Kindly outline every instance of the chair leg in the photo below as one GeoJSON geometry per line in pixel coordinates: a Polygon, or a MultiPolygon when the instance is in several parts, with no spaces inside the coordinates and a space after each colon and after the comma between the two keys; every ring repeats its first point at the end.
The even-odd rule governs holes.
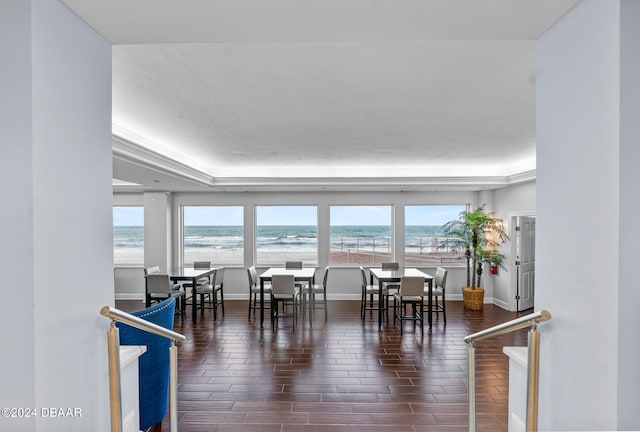
{"type": "MultiPolygon", "coordinates": [[[[403,334],[403,320],[405,314],[406,316],[406,306],[401,300],[400,304],[401,303],[398,307],[400,314],[401,314],[400,317],[399,322],[400,320],[400,325],[401,337],[403,334]]],[[[394,299],[394,311],[396,307],[396,302],[394,299]]]]}
{"type": "Polygon", "coordinates": [[[417,305],[414,303],[411,304],[412,312],[412,316],[414,324],[414,332],[417,325],[418,311],[417,305]]]}
{"type": "Polygon", "coordinates": [[[275,332],[275,325],[276,315],[278,307],[278,301],[272,298],[271,301],[272,302],[271,313],[272,332],[275,332]]]}
{"type": "Polygon", "coordinates": [[[327,299],[326,292],[324,292],[323,297],[324,308],[325,322],[328,321],[328,304],[327,299]]]}
{"type": "Polygon", "coordinates": [[[395,328],[397,317],[397,312],[395,303],[394,302],[393,315],[393,325],[395,328]]]}
{"type": "Polygon", "coordinates": [[[395,327],[397,319],[398,321],[399,319],[401,333],[402,335],[402,323],[403,325],[402,318],[398,313],[399,309],[398,304],[394,299],[393,312],[393,326],[395,327]]]}
{"type": "Polygon", "coordinates": [[[293,302],[293,313],[292,311],[293,319],[293,323],[292,332],[295,332],[296,323],[298,306],[296,299],[296,298],[294,295],[293,302]]]}
{"type": "Polygon", "coordinates": [[[224,294],[222,286],[220,290],[220,302],[223,318],[225,314],[224,303],[224,294]]]}
{"type": "Polygon", "coordinates": [[[218,320],[217,319],[217,295],[215,290],[212,291],[211,298],[212,306],[214,317],[214,321],[218,320]]]}
{"type": "Polygon", "coordinates": [[[442,302],[442,309],[443,313],[444,325],[446,325],[446,308],[445,295],[443,291],[442,302]]]}
{"type": "MultiPolygon", "coordinates": [[[[387,323],[389,322],[389,313],[390,301],[389,296],[385,296],[384,299],[383,304],[385,308],[385,311],[387,323]]],[[[395,300],[394,302],[394,312],[395,310],[395,300]]]]}

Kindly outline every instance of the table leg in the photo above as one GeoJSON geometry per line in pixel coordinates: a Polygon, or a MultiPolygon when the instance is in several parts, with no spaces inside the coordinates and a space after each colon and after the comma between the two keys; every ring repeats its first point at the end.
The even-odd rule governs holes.
{"type": "Polygon", "coordinates": [[[313,320],[313,314],[315,310],[315,301],[313,293],[314,278],[313,277],[308,280],[309,286],[309,295],[310,301],[309,314],[310,326],[312,326],[313,320]]]}
{"type": "Polygon", "coordinates": [[[197,322],[197,290],[197,278],[193,278],[191,282],[192,282],[192,323],[195,325],[197,322]]]}
{"type": "Polygon", "coordinates": [[[385,296],[384,298],[383,293],[383,281],[379,279],[379,288],[378,307],[378,311],[379,331],[380,331],[382,327],[383,313],[383,308],[385,296]]]}
{"type": "Polygon", "coordinates": [[[432,297],[433,279],[430,279],[428,283],[428,321],[429,331],[431,331],[432,325],[432,297]]]}

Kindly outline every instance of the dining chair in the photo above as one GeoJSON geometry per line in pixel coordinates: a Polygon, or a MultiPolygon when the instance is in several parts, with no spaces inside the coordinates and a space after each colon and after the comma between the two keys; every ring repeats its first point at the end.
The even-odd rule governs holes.
{"type": "Polygon", "coordinates": [[[152,266],[144,269],[145,273],[145,276],[149,274],[158,273],[160,273],[160,269],[159,266],[152,266]]]}
{"type": "Polygon", "coordinates": [[[180,306],[178,311],[183,319],[184,318],[185,304],[185,293],[179,284],[171,284],[170,279],[168,274],[164,274],[152,272],[145,275],[145,287],[146,307],[150,307],[153,303],[157,303],[165,300],[169,298],[174,298],[179,306],[180,306]]]}
{"type": "Polygon", "coordinates": [[[328,320],[327,297],[326,290],[327,292],[327,282],[330,268],[328,265],[323,272],[322,284],[315,284],[310,287],[310,289],[302,290],[301,293],[302,298],[301,303],[303,307],[302,316],[303,321],[304,321],[307,309],[311,315],[317,309],[324,309],[325,322],[328,320]],[[322,295],[322,303],[316,302],[316,295],[322,295]],[[314,305],[312,310],[312,305],[314,305]]]}
{"type": "MultiPolygon", "coordinates": [[[[439,311],[443,313],[444,324],[446,325],[446,306],[445,297],[446,285],[448,270],[441,267],[436,268],[436,274],[433,282],[432,297],[432,312],[436,312],[436,319],[439,319],[439,311]],[[442,301],[438,301],[440,297],[442,301]]],[[[424,293],[425,298],[428,299],[428,286],[425,286],[424,293]]]]}
{"type": "MultiPolygon", "coordinates": [[[[169,396],[170,362],[169,349],[172,343],[167,338],[118,322],[119,341],[121,345],[144,345],[146,349],[145,353],[138,359],[138,395],[139,430],[160,430],[161,424],[166,415],[169,396]]],[[[170,330],[173,329],[176,302],[174,298],[169,298],[163,301],[141,310],[132,312],[130,314],[170,330]]]]}
{"type": "Polygon", "coordinates": [[[271,309],[272,331],[276,330],[279,318],[284,317],[292,317],[292,327],[294,332],[297,319],[297,312],[298,308],[299,294],[295,286],[294,275],[272,275],[271,292],[271,309]],[[292,313],[284,313],[284,306],[287,304],[292,305],[292,313]],[[283,311],[281,313],[279,306],[281,303],[283,307],[283,311]]]}
{"type": "Polygon", "coordinates": [[[365,269],[360,265],[361,279],[361,317],[363,321],[366,316],[366,311],[378,311],[380,307],[385,308],[385,299],[388,294],[388,290],[383,285],[382,298],[378,298],[375,304],[374,300],[380,293],[378,285],[372,285],[368,284],[368,280],[365,269]],[[381,300],[383,304],[379,304],[381,300]]]}
{"type": "MultiPolygon", "coordinates": [[[[250,266],[247,270],[249,285],[249,298],[248,319],[251,320],[251,313],[252,309],[255,317],[255,310],[260,309],[260,305],[258,303],[258,298],[260,294],[260,283],[258,279],[257,272],[255,266],[250,266]]],[[[271,285],[264,285],[264,292],[265,300],[270,302],[271,292],[271,285]]],[[[264,307],[271,307],[265,305],[264,307]]]]}
{"type": "Polygon", "coordinates": [[[217,320],[218,312],[218,306],[221,307],[223,317],[225,313],[224,304],[224,286],[223,282],[224,276],[224,268],[218,268],[211,273],[210,282],[197,285],[196,290],[196,294],[200,296],[201,313],[206,309],[213,309],[214,321],[217,320]]]}
{"type": "MultiPolygon", "coordinates": [[[[204,313],[205,308],[209,309],[212,307],[205,304],[211,305],[213,292],[212,279],[215,275],[215,272],[208,276],[200,278],[197,281],[196,287],[194,288],[192,283],[187,282],[183,284],[184,289],[191,288],[192,295],[200,295],[200,305],[201,313],[204,313]]],[[[210,261],[194,261],[193,266],[194,269],[210,269],[211,265],[210,261]]]]}
{"type": "Polygon", "coordinates": [[[424,301],[424,291],[425,279],[421,276],[402,276],[398,292],[394,294],[394,327],[396,320],[400,320],[400,326],[401,336],[403,333],[403,321],[407,320],[411,320],[415,323],[420,322],[421,334],[424,335],[424,301]],[[412,307],[412,314],[407,316],[406,307],[409,303],[412,307]]]}
{"type": "MultiPolygon", "coordinates": [[[[384,286],[387,290],[387,294],[385,299],[386,301],[386,306],[387,320],[388,318],[388,312],[390,308],[390,303],[389,301],[397,291],[401,285],[397,282],[385,282],[384,286]]],[[[384,262],[380,264],[382,270],[399,270],[400,266],[398,262],[384,262]]]]}
{"type": "Polygon", "coordinates": [[[213,289],[212,302],[212,306],[214,313],[214,320],[218,319],[217,318],[217,309],[220,305],[223,317],[224,317],[225,313],[224,302],[224,267],[219,267],[216,271],[212,276],[212,285],[213,289]]]}
{"type": "MultiPolygon", "coordinates": [[[[211,268],[211,262],[209,261],[194,261],[193,266],[194,269],[207,269],[211,268]]],[[[211,283],[210,276],[209,276],[198,279],[198,284],[207,283],[211,283]]]]}
{"type": "MultiPolygon", "coordinates": [[[[303,262],[301,261],[285,261],[285,269],[291,269],[295,270],[304,268],[303,267],[303,262]]],[[[295,286],[302,291],[303,289],[308,288],[308,284],[305,282],[300,281],[296,281],[295,286]]]]}
{"type": "MultiPolygon", "coordinates": [[[[160,267],[158,266],[150,266],[152,267],[145,268],[144,270],[144,274],[145,278],[148,274],[159,274],[160,272],[160,267]]],[[[181,285],[176,283],[172,283],[171,285],[172,289],[180,289],[181,285]]],[[[149,307],[148,305],[145,307],[149,307]]]]}

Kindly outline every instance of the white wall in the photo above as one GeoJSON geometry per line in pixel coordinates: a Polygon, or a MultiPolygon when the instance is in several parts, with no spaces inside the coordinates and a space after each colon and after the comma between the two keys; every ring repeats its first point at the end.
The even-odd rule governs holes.
{"type": "MultiPolygon", "coordinates": [[[[35,406],[35,358],[33,305],[34,299],[33,274],[33,172],[32,161],[31,49],[30,7],[29,2],[21,0],[0,2],[0,57],[5,65],[0,83],[0,134],[2,146],[2,156],[0,160],[0,175],[3,182],[10,182],[11,187],[3,187],[3,199],[5,203],[0,214],[0,231],[2,235],[2,246],[0,250],[0,263],[3,272],[11,272],[11,281],[18,281],[17,285],[3,286],[3,294],[18,289],[18,294],[4,300],[6,306],[0,316],[0,335],[4,345],[3,354],[10,348],[13,355],[3,355],[0,361],[0,403],[2,407],[17,406],[35,406]]],[[[33,427],[33,422],[16,425],[16,430],[28,430],[33,427]]],[[[0,429],[7,429],[7,423],[0,418],[0,429]]]]}
{"type": "Polygon", "coordinates": [[[159,266],[162,272],[166,272],[172,265],[171,261],[172,249],[172,239],[171,235],[172,217],[171,207],[172,205],[171,194],[163,192],[145,192],[144,197],[144,267],[159,266]]]}
{"type": "Polygon", "coordinates": [[[640,207],[636,198],[638,181],[637,119],[638,92],[637,71],[628,71],[627,56],[637,65],[638,47],[638,31],[625,26],[629,32],[620,33],[620,16],[637,27],[640,15],[634,2],[618,1],[584,0],[543,36],[538,45],[537,104],[537,277],[536,308],[548,308],[553,315],[553,321],[542,327],[540,402],[540,429],[545,430],[640,430],[637,408],[640,388],[637,371],[629,374],[640,354],[640,341],[637,337],[638,318],[633,316],[638,298],[637,287],[631,287],[639,259],[635,211],[640,207]]]}
{"type": "Polygon", "coordinates": [[[2,266],[12,275],[2,316],[3,342],[7,347],[0,361],[2,384],[0,392],[3,407],[81,408],[82,418],[0,419],[0,430],[59,430],[72,431],[105,430],[109,422],[108,409],[109,405],[105,335],[109,322],[98,314],[101,306],[113,303],[111,161],[111,47],[57,0],[17,1],[2,2],[0,12],[3,65],[13,72],[3,76],[1,100],[3,145],[2,182],[7,185],[5,198],[9,212],[2,212],[3,247],[2,266]]]}
{"type": "Polygon", "coordinates": [[[620,173],[620,232],[619,264],[618,329],[619,334],[618,355],[618,429],[623,430],[640,430],[640,417],[637,403],[640,399],[640,370],[637,359],[640,358],[640,339],[637,334],[640,327],[640,315],[637,310],[637,306],[640,302],[640,290],[637,283],[638,251],[638,241],[640,237],[640,226],[637,216],[640,212],[640,195],[637,190],[640,183],[640,171],[637,166],[640,161],[640,124],[639,120],[640,106],[640,85],[638,81],[640,74],[640,2],[632,0],[623,0],[621,4],[621,54],[620,173]]]}
{"type": "Polygon", "coordinates": [[[509,270],[506,272],[500,269],[498,277],[488,276],[494,280],[493,293],[493,297],[494,303],[506,309],[515,311],[516,307],[515,296],[516,270],[514,265],[515,261],[512,251],[512,246],[515,240],[513,237],[511,219],[513,215],[535,215],[536,201],[536,182],[528,182],[501,189],[495,191],[495,203],[494,210],[497,217],[505,220],[505,228],[510,236],[510,240],[503,245],[502,252],[505,256],[505,264],[509,270]]]}
{"type": "Polygon", "coordinates": [[[144,300],[145,286],[144,271],[144,267],[128,266],[114,267],[114,276],[115,298],[117,300],[144,300]]]}

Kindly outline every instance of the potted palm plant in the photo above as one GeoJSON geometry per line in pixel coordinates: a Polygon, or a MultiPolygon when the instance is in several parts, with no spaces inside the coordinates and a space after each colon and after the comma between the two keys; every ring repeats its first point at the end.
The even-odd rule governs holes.
{"type": "Polygon", "coordinates": [[[459,219],[447,222],[443,227],[443,232],[447,239],[442,243],[454,251],[464,253],[466,264],[467,274],[466,285],[463,290],[464,307],[477,310],[482,309],[484,293],[481,283],[485,265],[492,265],[506,270],[504,263],[504,255],[498,251],[499,246],[508,239],[504,226],[503,220],[496,218],[492,212],[487,212],[484,204],[475,210],[461,212],[459,219]]]}

